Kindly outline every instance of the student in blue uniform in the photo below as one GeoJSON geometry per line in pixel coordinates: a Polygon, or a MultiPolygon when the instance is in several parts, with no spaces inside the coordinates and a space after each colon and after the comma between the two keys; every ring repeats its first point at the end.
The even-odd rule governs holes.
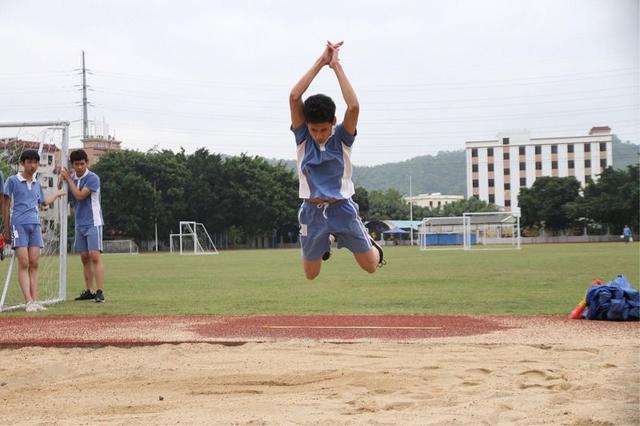
{"type": "Polygon", "coordinates": [[[86,152],[82,149],[71,152],[70,157],[70,163],[73,169],[73,175],[66,170],[62,171],[61,175],[68,185],[70,201],[74,202],[75,218],[75,238],[74,249],[80,255],[83,266],[83,272],[86,288],[75,300],[89,300],[101,303],[105,303],[104,288],[104,268],[101,256],[103,249],[102,231],[104,225],[101,208],[100,195],[100,181],[99,176],[88,169],[88,158],[86,152]]]}
{"type": "Polygon", "coordinates": [[[300,230],[304,272],[308,279],[314,279],[320,272],[322,260],[329,258],[331,238],[335,238],[339,248],[345,247],[351,251],[360,267],[370,273],[375,272],[377,267],[383,264],[383,251],[370,237],[359,216],[358,206],[351,198],[355,191],[352,179],[351,150],[355,139],[359,110],[358,99],[339,61],[339,52],[342,42],[335,44],[328,42],[323,53],[292,89],[289,99],[292,126],[297,148],[297,167],[299,179],[299,195],[304,201],[299,211],[300,230]],[[326,64],[332,69],[337,79],[347,107],[342,124],[337,124],[335,105],[330,97],[320,94],[310,96],[303,102],[302,97],[315,77],[326,64]]]}
{"type": "Polygon", "coordinates": [[[38,264],[40,253],[43,243],[39,212],[39,205],[51,205],[56,199],[65,195],[65,191],[59,190],[46,200],[40,184],[35,178],[40,159],[38,152],[34,150],[25,150],[20,157],[21,172],[8,178],[4,188],[3,218],[4,226],[3,238],[7,242],[11,242],[18,261],[18,280],[25,299],[27,312],[37,312],[47,310],[44,306],[38,302],[38,264]]]}

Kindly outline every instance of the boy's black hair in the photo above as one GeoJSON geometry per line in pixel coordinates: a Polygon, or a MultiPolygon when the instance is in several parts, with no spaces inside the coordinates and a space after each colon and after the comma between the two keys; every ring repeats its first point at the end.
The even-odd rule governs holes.
{"type": "Polygon", "coordinates": [[[335,116],[336,106],[331,98],[322,94],[318,94],[308,97],[304,102],[304,116],[307,123],[317,123],[332,122],[335,116]]]}
{"type": "Polygon", "coordinates": [[[71,151],[70,158],[70,163],[72,164],[77,161],[88,161],[88,157],[86,152],[81,149],[79,149],[72,152],[71,151]]]}
{"type": "Polygon", "coordinates": [[[22,163],[26,161],[27,160],[35,160],[40,161],[40,157],[37,151],[35,150],[24,150],[20,156],[20,163],[22,163]]]}

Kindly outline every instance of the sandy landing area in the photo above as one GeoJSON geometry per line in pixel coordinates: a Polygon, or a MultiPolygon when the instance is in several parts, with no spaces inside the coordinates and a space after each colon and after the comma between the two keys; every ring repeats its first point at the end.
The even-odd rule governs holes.
{"type": "Polygon", "coordinates": [[[228,346],[206,343],[149,346],[64,348],[28,347],[0,349],[0,424],[230,424],[240,425],[321,424],[422,425],[426,424],[627,425],[640,425],[640,328],[638,323],[601,323],[581,321],[558,323],[532,319],[529,325],[475,336],[434,338],[407,342],[375,341],[336,343],[294,339],[228,346]]]}

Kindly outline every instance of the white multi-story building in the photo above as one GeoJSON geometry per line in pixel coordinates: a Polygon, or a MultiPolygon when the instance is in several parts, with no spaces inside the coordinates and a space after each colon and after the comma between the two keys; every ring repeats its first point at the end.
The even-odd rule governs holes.
{"type": "Polygon", "coordinates": [[[446,205],[457,201],[464,200],[464,196],[460,195],[443,195],[440,193],[428,193],[424,194],[420,194],[413,196],[407,196],[403,198],[407,203],[411,203],[416,206],[432,208],[433,209],[437,209],[446,205]]]}
{"type": "Polygon", "coordinates": [[[613,165],[612,150],[612,136],[609,126],[592,128],[587,136],[540,138],[530,138],[530,132],[525,130],[499,133],[496,140],[474,141],[466,141],[467,194],[516,212],[519,212],[518,199],[520,188],[532,186],[538,176],[554,176],[561,177],[574,176],[584,186],[588,178],[596,180],[602,170],[613,165]]]}

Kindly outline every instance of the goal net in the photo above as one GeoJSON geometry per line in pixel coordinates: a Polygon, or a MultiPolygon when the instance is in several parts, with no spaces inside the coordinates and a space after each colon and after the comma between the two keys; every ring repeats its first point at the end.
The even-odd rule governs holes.
{"type": "Polygon", "coordinates": [[[466,240],[465,235],[467,218],[462,217],[429,217],[422,220],[419,231],[420,250],[441,250],[466,249],[466,240]]]}
{"type": "Polygon", "coordinates": [[[171,253],[188,254],[195,255],[218,254],[217,248],[203,224],[201,223],[189,221],[179,221],[179,233],[170,234],[170,249],[171,253]]]}
{"type": "Polygon", "coordinates": [[[494,250],[505,249],[521,249],[520,222],[520,218],[519,214],[510,212],[476,212],[463,214],[466,219],[466,227],[467,247],[472,250],[481,249],[490,249],[494,250]]]}
{"type": "MultiPolygon", "coordinates": [[[[0,123],[0,167],[3,171],[4,179],[21,171],[19,157],[26,150],[37,150],[40,157],[40,163],[35,178],[40,183],[46,198],[57,191],[57,181],[60,168],[67,166],[68,152],[69,122],[50,121],[46,122],[0,123]]],[[[66,197],[58,200],[51,206],[40,210],[40,217],[42,236],[44,247],[41,251],[38,272],[38,301],[46,305],[66,300],[66,277],[68,205],[66,197]]],[[[2,288],[0,294],[0,312],[24,308],[24,298],[18,282],[18,264],[13,252],[7,243],[4,249],[4,260],[0,262],[0,275],[2,288]]]]}
{"type": "Polygon", "coordinates": [[[139,253],[139,249],[137,244],[132,240],[103,240],[103,254],[128,254],[133,255],[139,253]]]}

